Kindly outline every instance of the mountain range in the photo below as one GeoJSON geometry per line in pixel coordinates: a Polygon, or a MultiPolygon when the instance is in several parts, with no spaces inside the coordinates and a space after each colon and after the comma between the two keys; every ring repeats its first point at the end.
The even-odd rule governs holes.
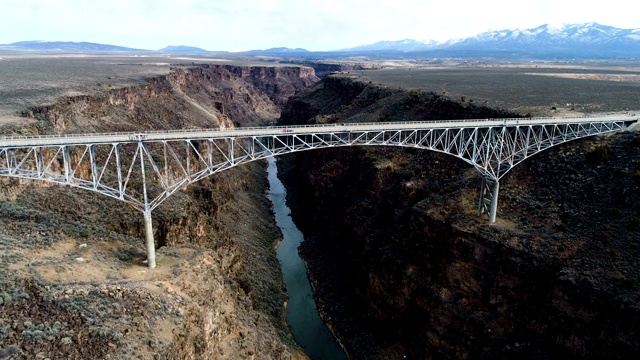
{"type": "Polygon", "coordinates": [[[640,29],[623,29],[592,23],[583,24],[566,24],[558,26],[544,25],[532,29],[502,30],[485,32],[469,38],[451,40],[441,43],[433,41],[420,41],[409,39],[397,41],[383,41],[372,44],[341,50],[346,52],[381,51],[416,52],[442,51],[463,53],[511,54],[547,56],[554,55],[564,57],[570,56],[577,57],[640,57],[640,29]]]}
{"type": "MultiPolygon", "coordinates": [[[[319,56],[338,57],[361,55],[372,57],[387,57],[391,56],[408,58],[452,57],[525,58],[586,59],[631,58],[635,59],[640,58],[640,29],[624,29],[593,23],[567,24],[559,26],[544,25],[531,29],[488,31],[472,37],[441,42],[408,39],[397,41],[382,41],[367,45],[327,52],[313,52],[302,49],[293,49],[282,47],[263,50],[252,50],[239,54],[254,55],[266,55],[296,57],[315,57],[319,56]]],[[[0,52],[20,51],[25,52],[66,52],[89,53],[171,53],[194,54],[227,53],[224,51],[208,51],[194,46],[170,46],[157,50],[147,50],[84,42],[65,42],[24,41],[0,46],[0,52]]]]}

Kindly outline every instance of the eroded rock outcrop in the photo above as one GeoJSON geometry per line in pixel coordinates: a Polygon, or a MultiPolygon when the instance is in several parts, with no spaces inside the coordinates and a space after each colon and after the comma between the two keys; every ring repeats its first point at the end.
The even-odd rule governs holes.
{"type": "Polygon", "coordinates": [[[178,69],[167,75],[149,79],[145,85],[110,90],[100,95],[69,97],[51,105],[34,107],[25,113],[51,123],[56,132],[77,132],[90,131],[97,132],[157,129],[203,128],[241,126],[249,126],[276,120],[280,114],[280,107],[286,99],[318,80],[311,68],[287,67],[248,67],[224,65],[202,65],[204,66],[178,69]]]}
{"type": "MultiPolygon", "coordinates": [[[[122,203],[93,193],[33,182],[1,179],[0,242],[3,270],[0,280],[0,348],[19,349],[19,358],[99,358],[234,359],[243,358],[280,359],[303,358],[288,331],[283,314],[286,299],[274,247],[281,237],[273,221],[269,203],[264,195],[267,187],[264,163],[252,163],[205,179],[176,193],[153,213],[155,236],[158,247],[158,268],[151,272],[145,268],[141,215],[122,203]]],[[[292,95],[317,79],[312,69],[221,66],[179,68],[168,75],[150,79],[143,85],[111,90],[103,94],[65,98],[52,105],[35,107],[24,113],[40,120],[36,127],[18,130],[22,133],[69,133],[247,126],[273,121],[280,116],[279,98],[292,95]]]]}

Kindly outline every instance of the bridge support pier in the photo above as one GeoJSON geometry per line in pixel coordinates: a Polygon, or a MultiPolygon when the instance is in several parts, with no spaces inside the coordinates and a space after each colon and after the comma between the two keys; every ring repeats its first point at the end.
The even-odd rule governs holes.
{"type": "Polygon", "coordinates": [[[152,223],[151,210],[144,210],[144,227],[145,237],[147,244],[147,255],[148,266],[151,270],[156,267],[155,254],[155,247],[153,231],[152,223]]]}
{"type": "Polygon", "coordinates": [[[491,200],[491,203],[489,211],[489,221],[490,223],[494,223],[496,219],[497,207],[498,198],[499,190],[499,181],[496,180],[493,185],[491,200]]]}
{"type": "Polygon", "coordinates": [[[490,177],[483,176],[482,181],[479,204],[479,215],[481,216],[487,214],[489,218],[489,223],[494,223],[496,219],[498,197],[499,193],[499,181],[490,177]]]}

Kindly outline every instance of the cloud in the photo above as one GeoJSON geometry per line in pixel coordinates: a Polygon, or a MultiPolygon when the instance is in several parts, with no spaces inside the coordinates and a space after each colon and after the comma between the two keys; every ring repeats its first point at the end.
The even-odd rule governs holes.
{"type": "Polygon", "coordinates": [[[4,20],[0,23],[0,44],[24,40],[90,41],[148,49],[158,49],[170,44],[182,44],[202,47],[209,50],[248,50],[281,46],[306,48],[312,50],[330,50],[371,43],[382,40],[398,40],[406,38],[443,41],[453,38],[472,36],[484,31],[511,28],[531,28],[547,23],[574,23],[595,21],[603,24],[627,28],[638,27],[627,0],[611,0],[598,5],[575,1],[542,0],[522,3],[509,0],[489,0],[483,1],[459,0],[454,2],[415,0],[328,0],[324,1],[292,0],[11,0],[1,0],[0,8],[4,20]]]}

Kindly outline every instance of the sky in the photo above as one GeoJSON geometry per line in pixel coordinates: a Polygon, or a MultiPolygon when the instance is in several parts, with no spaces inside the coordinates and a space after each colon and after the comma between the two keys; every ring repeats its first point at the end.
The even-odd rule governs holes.
{"type": "Polygon", "coordinates": [[[34,40],[51,41],[83,41],[151,50],[157,50],[170,45],[183,45],[199,47],[207,50],[242,51],[278,47],[301,48],[313,51],[324,51],[348,48],[377,42],[408,39],[445,41],[473,36],[483,32],[493,30],[534,28],[544,24],[554,25],[593,22],[626,29],[640,28],[640,18],[631,0],[534,0],[525,2],[510,0],[318,0],[311,1],[305,0],[0,0],[0,44],[34,40]]]}

